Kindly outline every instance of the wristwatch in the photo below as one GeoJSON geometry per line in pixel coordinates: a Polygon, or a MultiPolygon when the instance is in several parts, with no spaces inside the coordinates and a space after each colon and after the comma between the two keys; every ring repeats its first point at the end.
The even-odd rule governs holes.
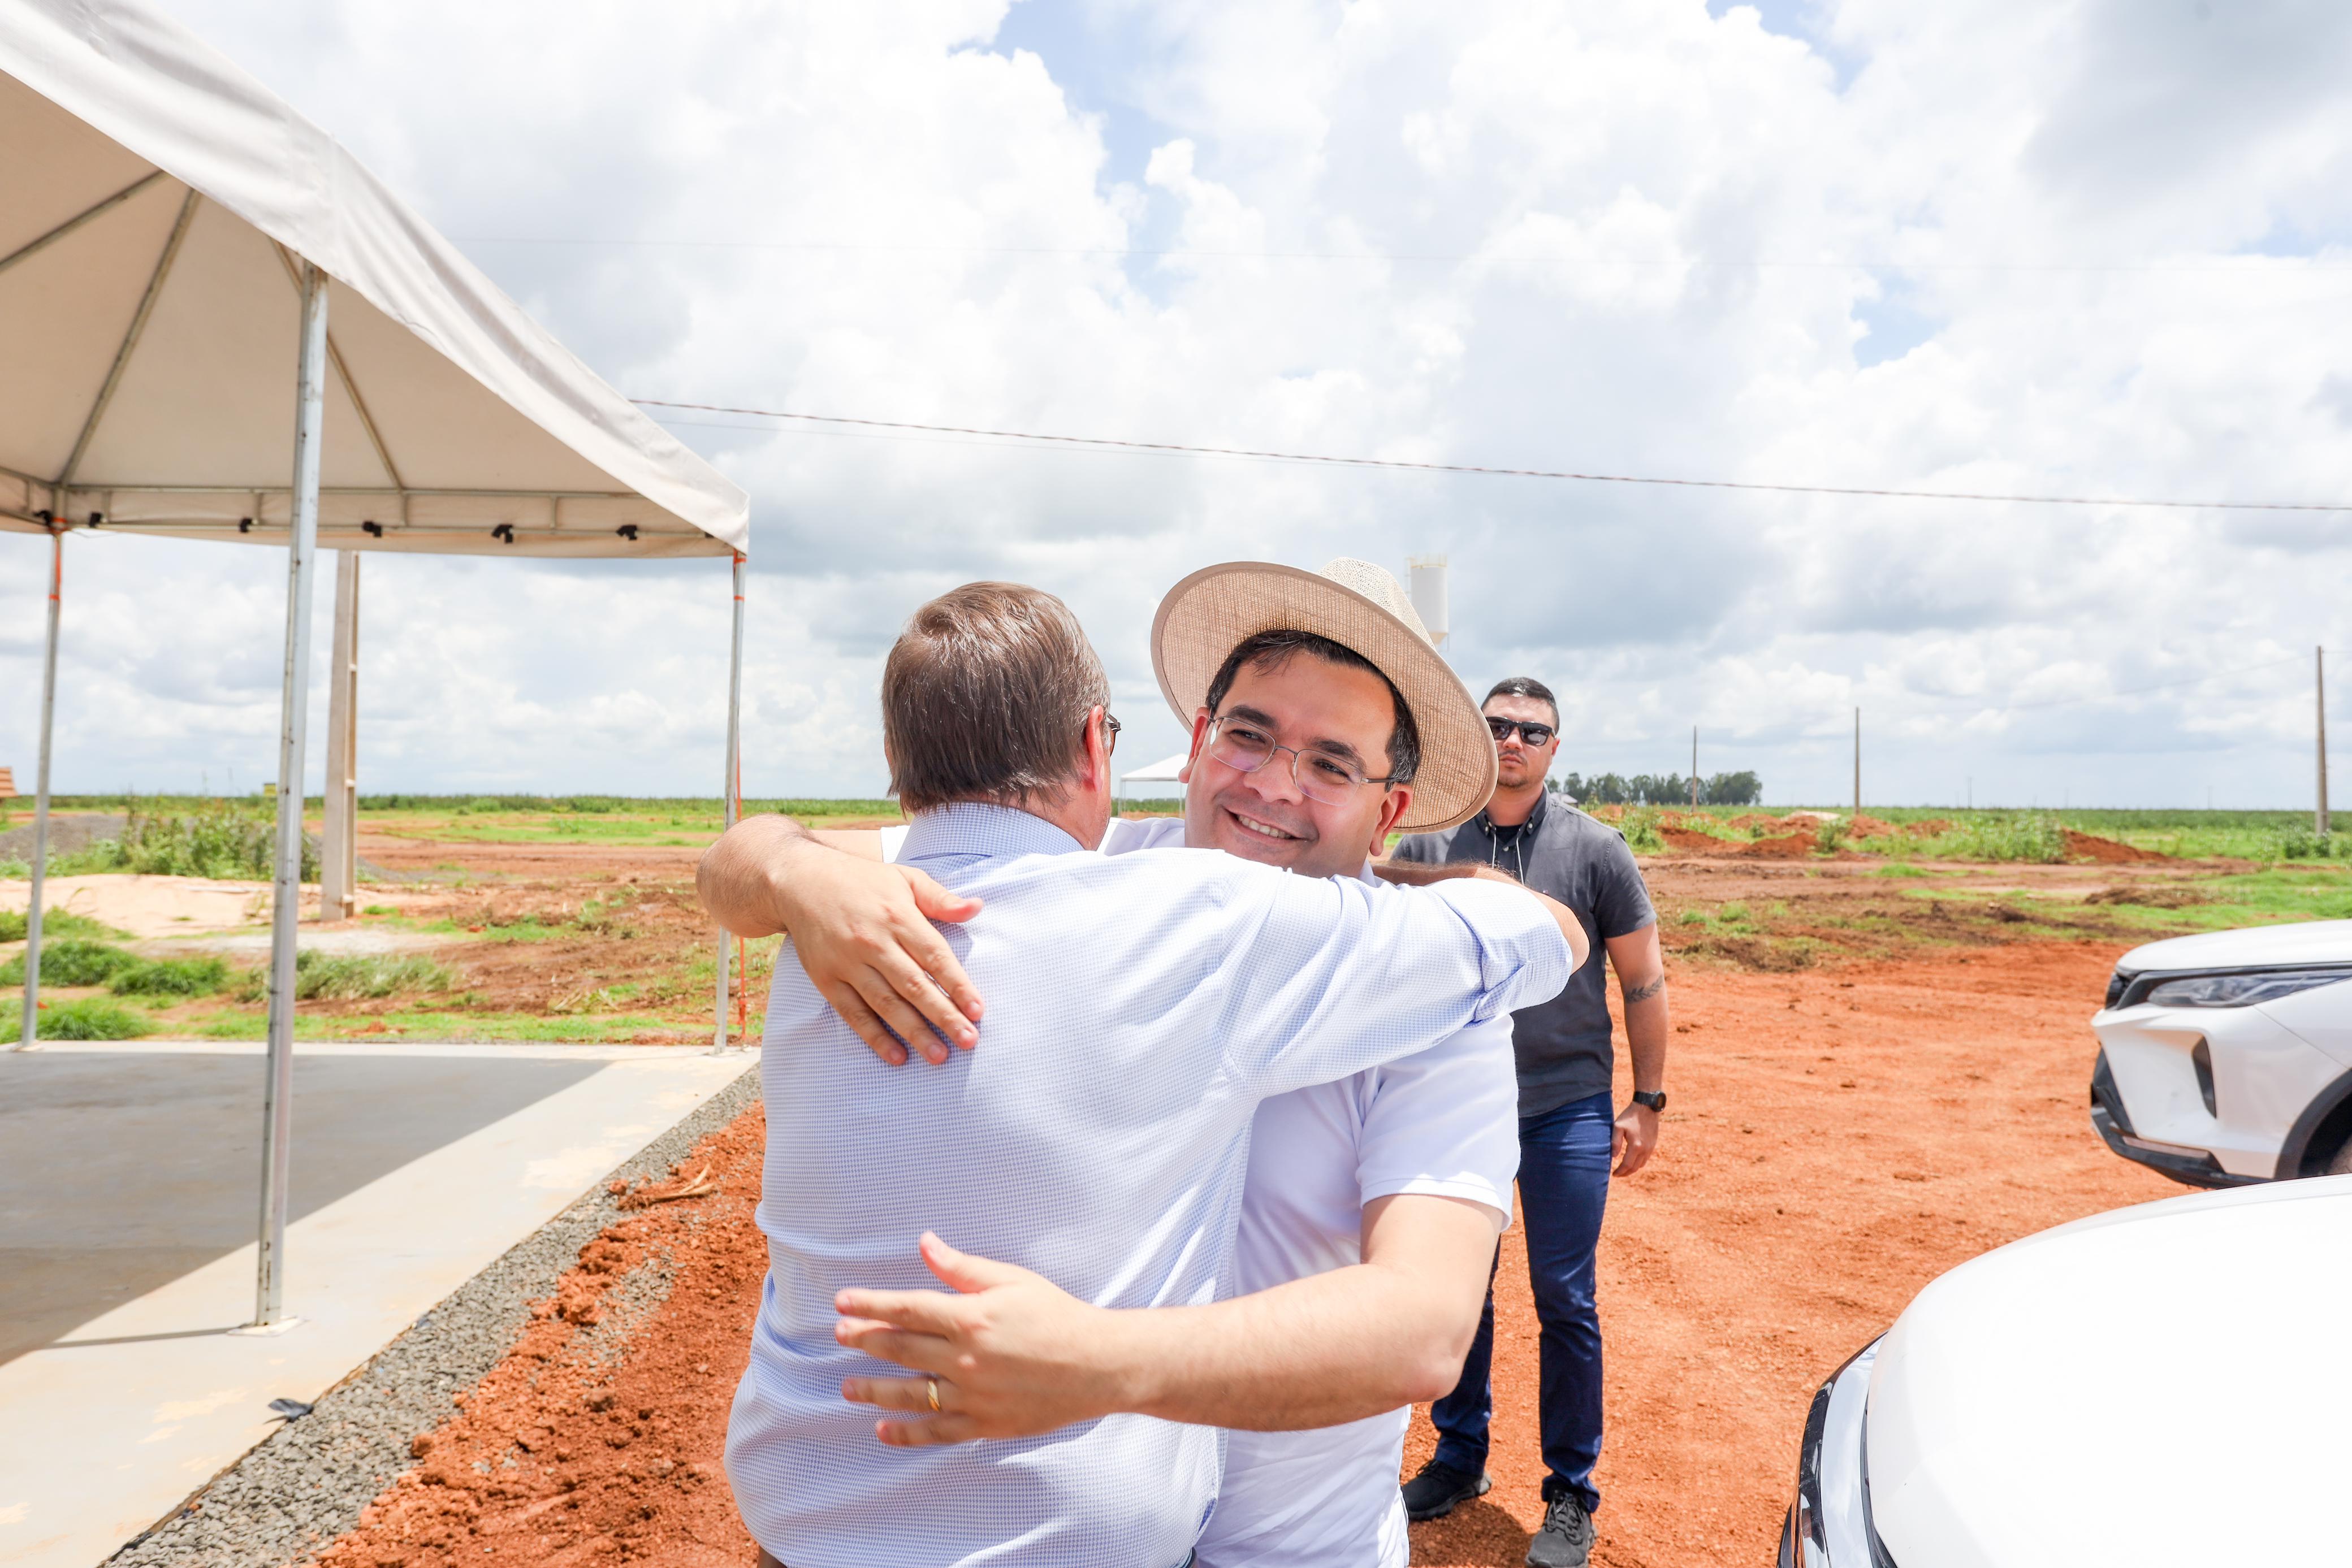
{"type": "Polygon", "coordinates": [[[1667,1097],[1664,1092],[1637,1092],[1632,1095],[1632,1101],[1661,1113],[1665,1107],[1667,1097]]]}

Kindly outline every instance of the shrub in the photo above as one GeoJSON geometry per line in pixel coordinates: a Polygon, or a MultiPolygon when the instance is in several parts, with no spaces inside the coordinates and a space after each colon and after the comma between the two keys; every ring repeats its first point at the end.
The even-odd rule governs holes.
{"type": "Polygon", "coordinates": [[[2315,833],[2307,824],[2297,823],[2282,834],[2278,847],[2278,857],[2282,859],[2329,859],[2341,852],[2334,835],[2315,833]]]}
{"type": "MultiPolygon", "coordinates": [[[[446,991],[455,978],[447,967],[428,957],[411,956],[328,954],[313,950],[297,953],[297,1000],[353,1000],[379,998],[407,991],[446,991]]],[[[268,973],[266,966],[245,971],[238,983],[238,999],[256,1002],[267,997],[268,973]]]]}
{"type": "MultiPolygon", "coordinates": [[[[96,940],[109,940],[125,935],[89,917],[69,910],[51,909],[45,914],[42,925],[45,948],[51,942],[71,937],[85,937],[96,940]]],[[[0,942],[21,941],[26,939],[28,933],[26,914],[20,911],[0,911],[0,942]]],[[[0,865],[0,875],[5,875],[5,865],[0,865]]]]}
{"type": "MultiPolygon", "coordinates": [[[[275,818],[227,800],[201,801],[186,815],[159,815],[142,810],[135,800],[127,808],[124,830],[119,840],[97,840],[70,856],[52,857],[51,874],[122,871],[139,873],[228,879],[269,879],[275,872],[275,818]]],[[[319,865],[317,847],[306,835],[303,844],[301,875],[304,881],[316,880],[319,865]]]]}
{"type": "Polygon", "coordinates": [[[1654,853],[1663,852],[1667,848],[1658,829],[1661,811],[1654,806],[1626,810],[1618,824],[1630,848],[1638,852],[1654,853]]]}
{"type": "Polygon", "coordinates": [[[1975,817],[1963,821],[1937,841],[1937,850],[1965,859],[2053,863],[2062,861],[2065,853],[2065,837],[2056,816],[2021,812],[2012,817],[1975,817]]]}
{"type": "MultiPolygon", "coordinates": [[[[136,1039],[152,1032],[152,1023],[143,1015],[105,998],[87,998],[72,1001],[45,1005],[37,1011],[37,1038],[44,1040],[105,1040],[136,1039]]],[[[21,1004],[14,999],[0,1005],[0,1039],[17,1040],[21,1027],[21,1004]]]]}
{"type": "MultiPolygon", "coordinates": [[[[41,961],[41,978],[46,985],[62,987],[103,985],[120,970],[141,962],[133,954],[107,944],[70,938],[54,943],[44,940],[41,961]]],[[[19,952],[0,967],[0,985],[23,985],[26,972],[25,956],[19,952]]]]}
{"type": "Polygon", "coordinates": [[[108,982],[110,991],[125,996],[179,997],[206,996],[219,991],[228,983],[229,970],[224,960],[216,956],[135,962],[118,970],[108,982]]]}

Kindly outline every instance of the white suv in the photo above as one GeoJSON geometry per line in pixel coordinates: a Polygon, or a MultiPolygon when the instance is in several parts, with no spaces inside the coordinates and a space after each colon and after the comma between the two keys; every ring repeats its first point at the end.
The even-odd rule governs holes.
{"type": "Polygon", "coordinates": [[[2241,929],[2168,939],[2135,948],[2118,962],[2092,1027],[2102,1042],[2090,1083],[2091,1121],[2114,1152],[2190,1186],[2212,1187],[2352,1172],[2352,919],[2241,929]]]}
{"type": "Polygon", "coordinates": [[[2345,1563],[2350,1556],[2341,1500],[2352,1465],[2352,1356],[2344,1353],[2346,1301],[2352,1301],[2352,1177],[2189,1195],[2094,1217],[2010,1244],[1951,1270],[1924,1289],[1885,1335],[1841,1367],[1815,1396],[1804,1429],[1795,1494],[1780,1541],[1780,1568],[2199,1568],[2345,1563]]]}

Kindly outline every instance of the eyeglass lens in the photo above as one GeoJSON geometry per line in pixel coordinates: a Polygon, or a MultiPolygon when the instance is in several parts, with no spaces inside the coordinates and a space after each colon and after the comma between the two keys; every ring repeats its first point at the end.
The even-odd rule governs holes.
{"type": "Polygon", "coordinates": [[[1271,759],[1277,750],[1293,751],[1292,778],[1302,793],[1325,804],[1345,804],[1353,789],[1370,780],[1348,759],[1312,747],[1302,749],[1278,747],[1270,736],[1248,724],[1223,720],[1213,732],[1209,754],[1215,759],[1239,772],[1255,772],[1271,759]]]}
{"type": "Polygon", "coordinates": [[[1509,737],[1515,729],[1528,746],[1539,747],[1549,743],[1555,733],[1553,727],[1538,723],[1514,721],[1503,717],[1489,716],[1486,721],[1493,737],[1498,743],[1509,737]]]}

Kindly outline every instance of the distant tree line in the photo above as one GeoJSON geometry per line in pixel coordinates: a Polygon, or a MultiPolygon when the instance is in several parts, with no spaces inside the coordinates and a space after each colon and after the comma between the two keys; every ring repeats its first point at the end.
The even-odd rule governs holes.
{"type": "MultiPolygon", "coordinates": [[[[1564,792],[1584,804],[1648,805],[1688,805],[1691,796],[1691,780],[1676,773],[1662,776],[1641,774],[1626,778],[1612,772],[1587,778],[1573,772],[1549,779],[1549,788],[1564,792]]],[[[1759,776],[1751,770],[1714,774],[1700,782],[1698,795],[1701,805],[1754,805],[1762,798],[1759,776]]]]}

